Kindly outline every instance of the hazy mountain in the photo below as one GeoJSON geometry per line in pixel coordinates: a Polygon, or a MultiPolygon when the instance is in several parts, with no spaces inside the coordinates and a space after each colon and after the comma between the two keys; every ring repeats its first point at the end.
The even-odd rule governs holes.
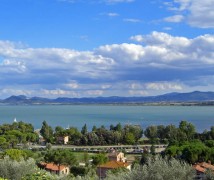
{"type": "Polygon", "coordinates": [[[1,103],[12,104],[92,104],[101,103],[105,104],[116,103],[147,103],[170,102],[209,102],[214,101],[214,92],[204,92],[194,91],[196,92],[184,93],[171,93],[157,96],[139,97],[120,97],[116,96],[108,97],[83,98],[65,98],[67,97],[62,98],[50,99],[46,98],[36,97],[29,98],[23,95],[17,96],[12,96],[3,100],[0,100],[1,103]]]}

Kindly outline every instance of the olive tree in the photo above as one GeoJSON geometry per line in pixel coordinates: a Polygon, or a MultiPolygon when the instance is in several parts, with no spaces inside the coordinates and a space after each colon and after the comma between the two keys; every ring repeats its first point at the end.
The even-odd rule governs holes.
{"type": "Polygon", "coordinates": [[[154,156],[149,158],[148,157],[147,163],[146,163],[142,166],[138,165],[134,167],[132,171],[126,173],[118,174],[116,176],[113,174],[108,174],[107,178],[105,179],[110,180],[167,180],[192,180],[194,176],[195,172],[192,167],[188,164],[184,162],[177,160],[173,158],[169,159],[167,158],[163,158],[159,156],[154,156]]]}
{"type": "Polygon", "coordinates": [[[18,161],[13,160],[6,156],[0,162],[0,177],[6,179],[20,180],[21,178],[30,173],[30,174],[35,172],[37,168],[35,164],[35,160],[34,160],[30,158],[27,160],[21,159],[18,161]]]}

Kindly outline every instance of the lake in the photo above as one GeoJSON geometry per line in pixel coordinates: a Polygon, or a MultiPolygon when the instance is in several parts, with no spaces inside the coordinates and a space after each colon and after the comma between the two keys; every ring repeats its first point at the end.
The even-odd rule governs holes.
{"type": "Polygon", "coordinates": [[[73,126],[79,129],[86,123],[89,130],[91,130],[92,126],[95,125],[98,127],[104,125],[107,129],[111,124],[115,125],[120,122],[122,125],[127,124],[141,125],[144,128],[150,125],[166,125],[171,124],[178,125],[181,120],[186,120],[194,124],[199,132],[201,132],[205,129],[210,129],[210,126],[214,126],[214,107],[210,106],[143,106],[109,105],[33,105],[29,106],[0,106],[0,124],[7,123],[12,123],[15,117],[17,121],[22,121],[32,123],[36,129],[41,127],[43,121],[45,120],[53,127],[57,126],[61,126],[65,128],[69,126],[73,126]]]}

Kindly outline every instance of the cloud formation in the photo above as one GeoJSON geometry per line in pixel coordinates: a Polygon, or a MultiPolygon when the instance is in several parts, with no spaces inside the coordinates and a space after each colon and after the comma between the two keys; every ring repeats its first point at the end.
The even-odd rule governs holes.
{"type": "Polygon", "coordinates": [[[179,22],[185,18],[187,23],[192,26],[202,28],[214,28],[214,17],[213,19],[214,13],[213,15],[214,0],[202,0],[204,1],[198,0],[175,0],[171,3],[164,3],[168,8],[168,9],[176,12],[177,13],[182,13],[182,15],[178,15],[166,18],[163,20],[168,20],[169,22],[175,22],[175,20],[179,21],[179,22]]]}
{"type": "Polygon", "coordinates": [[[104,45],[97,48],[92,51],[79,51],[71,49],[53,48],[33,48],[24,46],[13,42],[5,41],[0,41],[0,79],[1,83],[0,90],[0,96],[5,96],[13,94],[19,94],[56,97],[55,96],[81,97],[86,96],[99,96],[122,95],[126,96],[135,95],[146,95],[159,94],[174,91],[181,91],[207,89],[214,81],[214,75],[213,71],[214,65],[214,35],[207,34],[190,39],[183,37],[173,36],[166,33],[153,31],[151,34],[132,36],[130,39],[138,42],[138,44],[130,43],[114,44],[104,45]]]}

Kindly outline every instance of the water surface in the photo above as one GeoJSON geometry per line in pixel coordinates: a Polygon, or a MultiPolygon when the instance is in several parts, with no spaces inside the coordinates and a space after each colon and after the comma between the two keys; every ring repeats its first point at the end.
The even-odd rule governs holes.
{"type": "Polygon", "coordinates": [[[99,126],[104,125],[107,129],[111,124],[115,125],[120,122],[122,124],[136,124],[145,127],[149,125],[158,125],[162,124],[164,125],[173,124],[178,125],[181,120],[186,120],[192,123],[196,126],[197,130],[201,132],[205,129],[209,129],[211,125],[214,126],[214,107],[210,106],[136,106],[114,105],[34,105],[30,106],[0,106],[0,124],[5,123],[12,123],[15,117],[19,121],[29,122],[33,124],[35,128],[40,128],[43,121],[45,120],[53,127],[59,125],[65,128],[69,126],[73,126],[81,129],[85,122],[90,130],[93,125],[99,126]]]}

